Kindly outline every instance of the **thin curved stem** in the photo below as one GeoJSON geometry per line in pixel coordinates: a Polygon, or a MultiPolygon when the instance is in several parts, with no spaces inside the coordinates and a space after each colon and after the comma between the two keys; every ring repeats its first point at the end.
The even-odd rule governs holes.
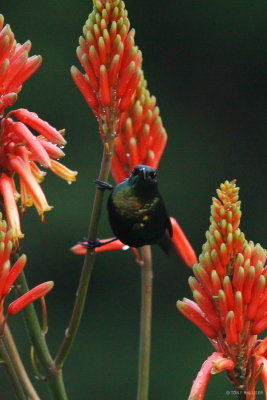
{"type": "Polygon", "coordinates": [[[7,350],[17,376],[24,390],[28,397],[32,400],[41,400],[34,388],[30,380],[22,362],[16,346],[11,333],[7,324],[5,326],[3,340],[5,344],[7,350]]]}
{"type": "Polygon", "coordinates": [[[13,364],[5,345],[3,338],[0,338],[0,350],[2,357],[3,357],[5,366],[12,382],[12,385],[16,394],[18,400],[27,400],[27,396],[25,394],[22,386],[13,364]]]}
{"type": "Polygon", "coordinates": [[[153,278],[151,246],[143,246],[141,249],[141,253],[143,264],[141,267],[141,305],[140,328],[139,362],[138,379],[137,400],[148,400],[149,386],[150,360],[151,336],[151,328],[152,306],[152,282],[153,278]]]}
{"type": "MultiPolygon", "coordinates": [[[[61,346],[55,359],[55,366],[58,368],[62,368],[71,348],[76,336],[80,323],[83,312],[88,289],[90,279],[94,263],[95,256],[95,252],[90,250],[85,256],[81,275],[77,292],[77,295],[70,321],[61,346]]],[[[95,241],[101,212],[104,194],[103,189],[96,188],[95,196],[93,206],[88,232],[88,238],[95,241]]],[[[111,165],[113,145],[113,138],[108,146],[104,146],[100,170],[98,180],[107,181],[111,165]]]]}
{"type": "MultiPolygon", "coordinates": [[[[33,304],[31,303],[22,311],[27,329],[31,342],[34,347],[36,354],[45,374],[50,390],[53,399],[58,400],[67,400],[67,394],[65,388],[63,379],[62,370],[55,367],[54,361],[51,355],[45,339],[45,336],[42,330],[33,304]]],[[[20,295],[29,291],[29,290],[25,276],[23,271],[18,278],[16,282],[17,286],[16,288],[20,295]]]]}

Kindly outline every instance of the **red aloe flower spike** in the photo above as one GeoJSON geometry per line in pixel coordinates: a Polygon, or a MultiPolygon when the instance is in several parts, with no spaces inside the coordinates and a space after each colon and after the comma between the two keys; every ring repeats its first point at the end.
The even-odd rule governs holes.
{"type": "MultiPolygon", "coordinates": [[[[233,368],[228,373],[229,378],[238,390],[247,391],[246,399],[254,399],[257,381],[261,377],[267,389],[267,374],[266,363],[260,363],[258,357],[267,355],[266,346],[266,339],[258,346],[257,335],[267,328],[267,294],[266,277],[267,267],[263,265],[266,261],[266,251],[258,244],[246,241],[244,235],[239,228],[241,213],[238,198],[238,189],[233,182],[226,181],[217,192],[219,199],[213,198],[211,210],[211,224],[206,236],[207,241],[203,246],[199,261],[193,268],[195,278],[190,278],[189,282],[196,303],[185,299],[178,303],[179,310],[208,336],[216,350],[220,350],[225,358],[231,361],[233,368]],[[208,327],[214,327],[213,337],[208,331],[208,327]],[[220,326],[215,326],[216,317],[220,322],[220,326]]],[[[203,394],[198,398],[203,398],[203,394]]]]}
{"type": "Polygon", "coordinates": [[[230,370],[234,368],[234,363],[230,360],[224,357],[222,353],[214,352],[203,364],[193,384],[188,400],[204,400],[205,394],[212,374],[219,372],[226,369],[230,370]]]}
{"type": "Polygon", "coordinates": [[[7,314],[8,312],[8,315],[12,314],[16,314],[19,312],[28,305],[39,298],[44,296],[49,292],[51,291],[54,285],[54,281],[49,281],[41,284],[35,287],[28,292],[21,296],[17,299],[16,300],[9,304],[7,314]]]}
{"type": "Polygon", "coordinates": [[[156,106],[155,97],[151,96],[147,88],[147,84],[143,76],[142,76],[135,93],[127,110],[122,113],[118,130],[118,136],[114,142],[114,153],[111,170],[113,176],[117,183],[128,177],[131,171],[133,165],[140,164],[146,164],[157,168],[167,141],[167,135],[161,120],[158,116],[159,111],[156,106]],[[118,168],[120,172],[118,173],[118,168]]]}
{"type": "Polygon", "coordinates": [[[129,30],[130,25],[125,8],[125,3],[121,0],[102,1],[94,1],[94,5],[93,12],[89,15],[87,20],[83,29],[84,38],[80,38],[77,53],[78,58],[85,72],[84,75],[72,66],[71,73],[76,84],[93,112],[100,117],[101,125],[109,124],[110,112],[109,106],[112,107],[116,122],[121,112],[127,109],[138,84],[141,78],[141,72],[140,68],[141,60],[141,54],[134,42],[134,32],[129,30]]]}
{"type": "Polygon", "coordinates": [[[0,113],[3,114],[5,108],[11,105],[16,101],[18,92],[21,90],[21,85],[38,69],[42,62],[42,58],[39,56],[35,56],[29,57],[29,53],[31,48],[31,42],[27,41],[22,45],[21,45],[15,41],[13,32],[11,30],[9,25],[3,26],[4,22],[4,18],[1,14],[0,35],[0,113]]]}

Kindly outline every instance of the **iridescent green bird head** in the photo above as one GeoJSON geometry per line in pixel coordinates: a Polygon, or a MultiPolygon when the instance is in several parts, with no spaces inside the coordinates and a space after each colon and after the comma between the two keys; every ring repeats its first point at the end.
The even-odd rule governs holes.
{"type": "Polygon", "coordinates": [[[137,191],[141,190],[144,194],[144,192],[151,192],[157,191],[157,175],[155,169],[149,166],[145,165],[138,165],[133,168],[133,169],[131,174],[128,179],[128,183],[137,191]]]}

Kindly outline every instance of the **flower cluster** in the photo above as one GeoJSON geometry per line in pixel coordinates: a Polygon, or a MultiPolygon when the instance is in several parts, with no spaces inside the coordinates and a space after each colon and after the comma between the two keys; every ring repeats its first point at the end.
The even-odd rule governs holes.
{"type": "Polygon", "coordinates": [[[2,115],[6,107],[13,105],[17,99],[17,95],[20,91],[24,82],[38,69],[41,64],[42,60],[41,56],[35,56],[29,57],[29,53],[31,48],[31,42],[27,41],[22,45],[16,42],[14,35],[9,25],[4,25],[4,17],[0,13],[0,115],[2,115]]]}
{"type": "Polygon", "coordinates": [[[123,0],[94,0],[94,7],[85,24],[83,30],[84,37],[80,37],[77,53],[78,58],[86,74],[82,74],[74,65],[71,70],[72,75],[75,82],[94,114],[100,117],[100,127],[103,141],[104,141],[112,119],[114,127],[121,112],[127,109],[138,84],[141,78],[141,67],[142,56],[140,51],[134,42],[134,30],[129,30],[130,26],[123,0]]]}
{"type": "Polygon", "coordinates": [[[189,278],[189,283],[195,301],[186,299],[177,302],[178,310],[199,327],[210,340],[216,350],[212,358],[213,362],[208,361],[204,364],[191,390],[190,399],[203,399],[210,374],[227,368],[229,378],[237,389],[247,391],[247,399],[253,400],[255,393],[255,389],[258,379],[261,377],[267,390],[267,367],[266,358],[267,340],[261,341],[256,338],[267,326],[267,294],[266,275],[267,269],[265,265],[267,253],[260,245],[246,240],[239,227],[241,214],[237,188],[234,182],[225,181],[217,192],[219,198],[213,198],[211,209],[211,225],[206,234],[207,240],[203,247],[202,253],[199,258],[199,263],[193,266],[194,277],[189,278]]]}
{"type": "Polygon", "coordinates": [[[89,16],[83,29],[84,37],[80,37],[77,55],[86,74],[79,72],[75,66],[71,70],[73,78],[88,104],[98,118],[103,141],[105,141],[112,120],[116,138],[114,142],[114,153],[111,170],[113,177],[117,183],[128,177],[133,167],[139,164],[146,164],[157,168],[167,140],[167,135],[161,120],[155,97],[150,95],[141,67],[142,59],[141,53],[134,41],[134,29],[129,30],[130,25],[125,8],[124,2],[120,0],[96,0],[93,11],[89,16]]]}
{"type": "MultiPolygon", "coordinates": [[[[0,320],[3,321],[4,307],[4,301],[11,290],[14,283],[23,270],[26,264],[26,257],[24,254],[19,257],[12,267],[11,266],[10,258],[13,246],[12,241],[12,232],[8,229],[6,221],[3,220],[0,212],[0,320]]],[[[53,287],[53,281],[45,282],[35,287],[8,305],[7,315],[18,313],[22,309],[35,300],[46,295],[53,287]]]]}
{"type": "Polygon", "coordinates": [[[39,118],[36,114],[24,109],[19,109],[10,113],[6,117],[2,119],[0,134],[0,192],[3,197],[9,224],[13,232],[14,240],[23,237],[20,226],[20,220],[16,204],[16,200],[20,197],[22,211],[25,211],[26,206],[34,205],[43,219],[43,213],[51,209],[39,184],[43,180],[46,173],[38,168],[36,161],[42,166],[51,170],[62,178],[70,182],[75,180],[75,175],[78,173],[70,170],[56,160],[65,155],[59,146],[64,146],[66,142],[61,133],[44,121],[39,118]],[[16,192],[14,177],[15,172],[19,176],[20,190],[20,195],[16,192]],[[29,130],[28,126],[40,133],[40,136],[36,136],[29,130]],[[15,121],[12,117],[16,117],[19,121],[15,121]]]}
{"type": "MultiPolygon", "coordinates": [[[[61,164],[57,160],[65,155],[61,148],[67,143],[63,136],[64,130],[58,131],[34,113],[24,109],[17,109],[9,113],[1,119],[0,134],[0,193],[3,199],[9,225],[13,233],[13,238],[16,243],[23,236],[20,225],[20,220],[16,202],[20,197],[22,213],[27,206],[35,205],[36,209],[43,219],[44,212],[51,209],[39,184],[44,179],[45,173],[39,169],[36,162],[42,166],[49,169],[67,181],[74,181],[77,172],[70,170],[61,164]],[[19,177],[20,195],[17,191],[14,178],[16,173],[19,177]],[[39,136],[35,135],[29,128],[37,132],[39,136]]],[[[0,14],[0,111],[2,115],[6,107],[14,103],[21,88],[23,82],[33,74],[41,64],[41,56],[27,57],[31,47],[29,40],[22,45],[15,41],[14,35],[8,25],[3,26],[4,18],[0,14]]]]}
{"type": "Polygon", "coordinates": [[[162,121],[159,115],[159,109],[156,105],[156,98],[150,94],[147,88],[147,83],[142,76],[128,109],[123,112],[120,119],[118,130],[118,135],[114,142],[114,153],[112,161],[111,171],[114,178],[117,183],[121,182],[128,177],[133,167],[140,164],[145,164],[157,168],[167,141],[167,133],[163,126],[162,121]]]}

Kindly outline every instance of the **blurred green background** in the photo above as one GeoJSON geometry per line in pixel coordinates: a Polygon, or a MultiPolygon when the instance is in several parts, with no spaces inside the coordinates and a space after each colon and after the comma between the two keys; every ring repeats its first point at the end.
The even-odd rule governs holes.
{"type": "MultiPolygon", "coordinates": [[[[157,97],[163,121],[170,138],[159,171],[160,188],[166,200],[170,214],[176,217],[199,255],[209,224],[210,200],[221,181],[236,178],[241,190],[243,217],[241,227],[249,239],[267,246],[265,209],[267,196],[266,173],[267,109],[267,5],[266,1],[206,1],[186,0],[174,1],[127,0],[126,5],[131,23],[136,30],[136,41],[144,54],[143,64],[150,91],[157,97]]],[[[28,108],[58,128],[66,127],[68,143],[64,163],[79,172],[77,183],[70,186],[50,173],[43,185],[49,202],[54,208],[46,217],[46,223],[42,224],[34,210],[29,209],[23,220],[23,250],[28,256],[27,275],[31,287],[45,280],[55,280],[55,290],[48,296],[49,324],[48,340],[54,353],[57,349],[69,319],[83,259],[71,254],[69,248],[86,234],[94,190],[93,181],[97,176],[101,154],[101,148],[96,121],[71,79],[69,69],[72,64],[78,66],[75,51],[83,25],[92,7],[91,2],[86,0],[23,0],[1,0],[1,10],[20,44],[29,38],[33,44],[32,54],[41,54],[44,59],[42,67],[24,86],[16,106],[28,108]]],[[[99,254],[94,270],[84,316],[75,345],[65,367],[65,379],[70,400],[135,400],[138,350],[140,272],[130,251],[99,254]]],[[[155,246],[154,251],[154,288],[152,358],[150,400],[174,400],[187,398],[193,380],[200,366],[212,351],[212,347],[202,333],[175,310],[176,300],[190,295],[186,281],[191,272],[183,263],[167,258],[155,246]]],[[[226,390],[231,388],[224,374],[212,378],[206,399],[227,399],[226,390]]],[[[15,316],[10,322],[24,357],[28,357],[28,344],[20,316],[15,316]]],[[[1,370],[1,399],[13,400],[14,396],[1,370]]],[[[109,237],[111,233],[104,211],[99,230],[99,237],[109,237]]],[[[44,400],[49,398],[43,384],[36,382],[44,400]]]]}

